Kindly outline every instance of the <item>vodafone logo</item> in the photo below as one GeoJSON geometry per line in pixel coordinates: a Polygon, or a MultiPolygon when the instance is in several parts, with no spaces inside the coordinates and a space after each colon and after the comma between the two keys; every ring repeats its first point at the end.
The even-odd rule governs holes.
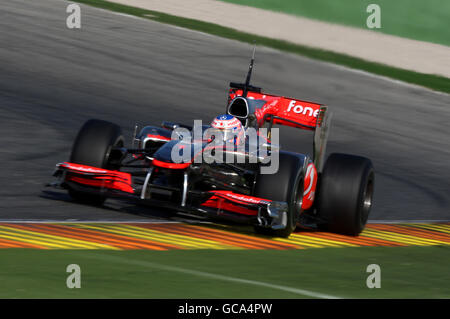
{"type": "Polygon", "coordinates": [[[292,99],[288,106],[287,112],[293,112],[293,113],[306,115],[312,117],[317,117],[319,112],[319,109],[315,110],[311,107],[305,107],[299,104],[295,105],[296,101],[292,99]]]}
{"type": "Polygon", "coordinates": [[[267,202],[264,200],[258,199],[248,196],[237,194],[232,193],[225,191],[218,191],[214,193],[220,194],[224,196],[228,197],[235,200],[238,200],[254,204],[265,203],[267,202]]]}
{"type": "Polygon", "coordinates": [[[226,194],[226,196],[230,197],[237,200],[246,201],[248,202],[257,204],[261,202],[262,201],[251,198],[239,195],[230,194],[226,194]]]}

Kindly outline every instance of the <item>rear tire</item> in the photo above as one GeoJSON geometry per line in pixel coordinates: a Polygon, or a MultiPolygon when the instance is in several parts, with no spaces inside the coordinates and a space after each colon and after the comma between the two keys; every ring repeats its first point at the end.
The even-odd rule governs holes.
{"type": "MultiPolygon", "coordinates": [[[[112,147],[124,145],[124,140],[121,129],[118,125],[103,120],[91,119],[86,122],[79,131],[72,148],[72,151],[69,162],[74,163],[108,169],[116,169],[111,162],[111,151],[112,147]]],[[[99,194],[93,194],[69,189],[70,196],[76,201],[82,203],[101,206],[106,198],[99,194]]]]}
{"type": "Polygon", "coordinates": [[[280,237],[288,237],[295,230],[301,210],[303,195],[303,158],[293,153],[279,152],[279,168],[276,174],[259,174],[256,179],[254,192],[254,196],[271,200],[287,202],[289,206],[287,214],[287,228],[279,230],[258,226],[254,226],[255,232],[269,236],[280,237]]]}
{"type": "Polygon", "coordinates": [[[369,159],[362,157],[344,154],[333,153],[329,156],[322,172],[319,187],[317,202],[317,212],[318,216],[323,222],[321,228],[328,231],[348,235],[356,236],[360,234],[364,228],[368,218],[372,204],[372,200],[374,187],[374,171],[372,163],[369,159]]]}

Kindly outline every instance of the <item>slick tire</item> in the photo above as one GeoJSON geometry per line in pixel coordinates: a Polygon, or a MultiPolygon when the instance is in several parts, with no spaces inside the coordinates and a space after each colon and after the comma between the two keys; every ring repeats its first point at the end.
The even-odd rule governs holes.
{"type": "Polygon", "coordinates": [[[374,189],[374,169],[371,161],[367,158],[345,154],[333,153],[328,158],[320,178],[317,202],[317,212],[319,219],[323,221],[321,228],[328,231],[346,235],[356,236],[360,234],[364,228],[368,218],[372,204],[373,193],[374,189]]]}
{"type": "MultiPolygon", "coordinates": [[[[83,125],[78,134],[73,145],[69,162],[74,163],[108,169],[116,169],[111,160],[112,154],[111,149],[116,146],[120,147],[124,145],[124,140],[121,129],[118,125],[103,120],[91,119],[83,125]]],[[[95,194],[77,191],[69,189],[70,196],[76,201],[81,203],[99,206],[103,204],[106,198],[100,194],[95,194]]]]}
{"type": "Polygon", "coordinates": [[[285,152],[279,152],[279,170],[274,174],[260,174],[257,176],[254,190],[254,196],[271,200],[287,202],[289,207],[287,214],[287,227],[284,229],[276,230],[269,228],[258,226],[254,226],[255,232],[269,236],[278,237],[288,237],[296,228],[297,223],[301,210],[303,195],[303,158],[293,153],[285,152]]]}

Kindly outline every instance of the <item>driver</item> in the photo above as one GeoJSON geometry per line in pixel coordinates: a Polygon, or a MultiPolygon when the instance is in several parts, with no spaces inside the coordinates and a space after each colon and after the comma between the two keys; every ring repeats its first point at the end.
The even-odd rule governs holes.
{"type": "Polygon", "coordinates": [[[220,115],[215,118],[214,119],[211,124],[212,128],[222,134],[217,134],[217,138],[220,135],[224,143],[232,143],[235,145],[240,145],[245,142],[245,131],[243,126],[241,122],[235,117],[231,115],[225,114],[224,115],[220,115]]]}

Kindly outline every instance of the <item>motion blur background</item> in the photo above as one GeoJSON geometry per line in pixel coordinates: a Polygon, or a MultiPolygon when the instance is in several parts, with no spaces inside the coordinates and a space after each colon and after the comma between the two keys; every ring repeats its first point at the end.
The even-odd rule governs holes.
{"type": "MultiPolygon", "coordinates": [[[[73,141],[81,125],[90,118],[99,118],[119,124],[130,142],[134,125],[159,125],[163,120],[190,123],[196,118],[209,123],[213,117],[224,112],[229,81],[244,81],[254,41],[257,46],[252,83],[267,92],[327,104],[334,113],[327,151],[366,156],[373,161],[376,172],[376,188],[370,222],[449,222],[450,142],[449,134],[450,112],[450,1],[444,0],[359,0],[336,1],[330,0],[229,0],[225,1],[205,0],[81,0],[72,2],[61,0],[8,0],[0,4],[0,168],[0,222],[100,222],[122,221],[161,222],[173,221],[194,222],[191,218],[169,216],[160,209],[137,206],[132,203],[108,200],[103,208],[73,203],[67,194],[46,188],[56,163],[68,160],[73,141]],[[369,30],[367,6],[373,3],[379,4],[382,28],[369,30]],[[81,28],[68,29],[67,22],[73,12],[66,12],[69,3],[80,4],[81,28]]],[[[221,274],[322,292],[337,296],[394,298],[403,297],[449,297],[448,270],[448,248],[436,247],[403,247],[331,248],[283,251],[269,250],[208,250],[111,252],[121,263],[94,252],[62,250],[48,251],[1,249],[0,280],[0,297],[133,297],[300,298],[295,293],[239,284],[152,268],[154,262],[221,274]],[[74,261],[88,267],[86,288],[70,291],[64,287],[64,267],[74,261]],[[365,268],[369,262],[385,266],[383,289],[369,291],[365,285],[365,268]],[[133,262],[145,258],[149,263],[133,262]]],[[[282,127],[281,144],[284,149],[311,153],[312,133],[282,127]]],[[[1,240],[42,240],[43,236],[17,231],[0,224],[1,240]]],[[[399,234],[396,239],[407,245],[435,245],[430,241],[415,241],[399,234]]]]}

